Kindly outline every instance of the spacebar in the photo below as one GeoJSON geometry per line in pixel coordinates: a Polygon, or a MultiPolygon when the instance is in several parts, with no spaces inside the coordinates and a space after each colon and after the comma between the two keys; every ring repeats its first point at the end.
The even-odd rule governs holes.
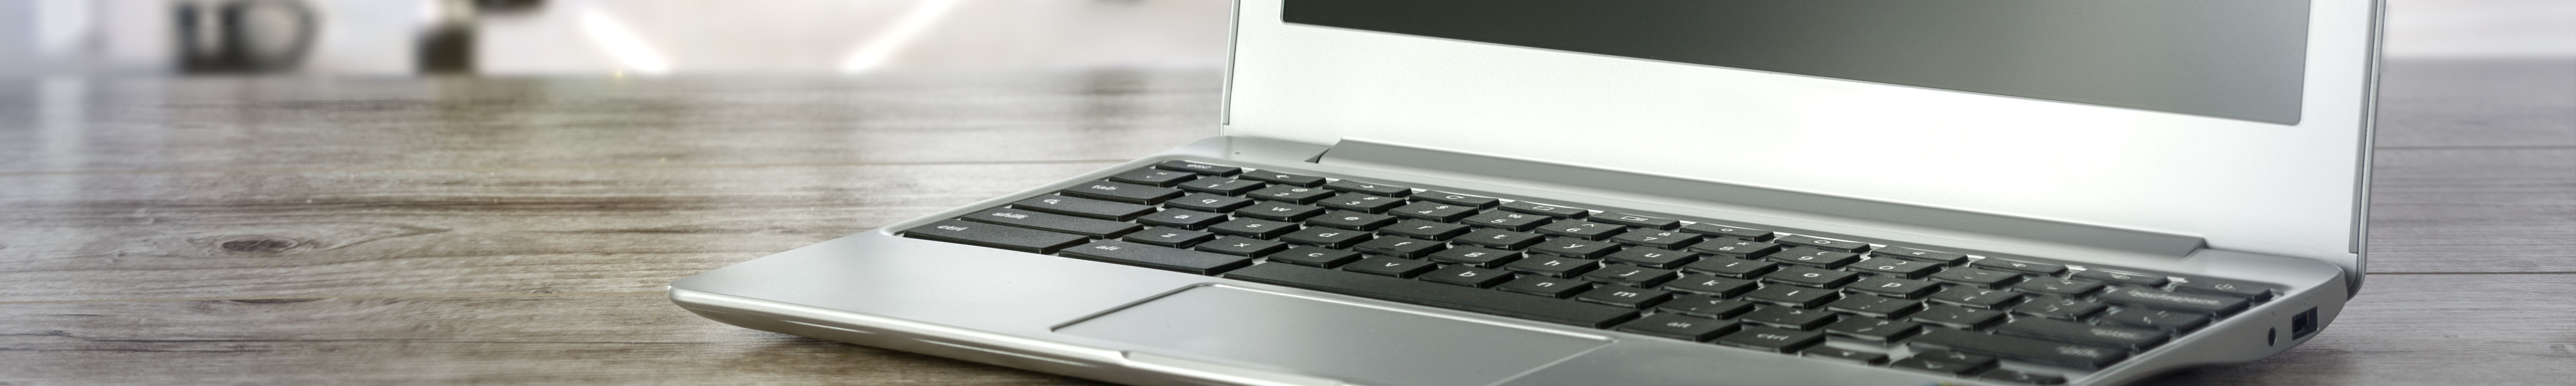
{"type": "Polygon", "coordinates": [[[1596,328],[1602,328],[1634,317],[1635,311],[1623,308],[1490,290],[1288,264],[1267,263],[1234,270],[1221,276],[1226,278],[1381,299],[1445,308],[1596,328]]]}

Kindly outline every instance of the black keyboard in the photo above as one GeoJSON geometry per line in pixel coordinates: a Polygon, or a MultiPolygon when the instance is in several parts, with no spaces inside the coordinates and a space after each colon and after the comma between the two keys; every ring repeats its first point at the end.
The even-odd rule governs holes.
{"type": "Polygon", "coordinates": [[[1984,258],[1927,246],[1902,246],[1800,235],[1591,206],[1495,198],[1370,182],[1174,160],[902,232],[911,237],[1160,269],[1583,327],[1604,329],[1860,364],[2035,384],[2059,383],[2074,372],[2101,369],[2271,299],[2271,286],[2098,266],[2075,267],[2036,259],[1984,258]]]}

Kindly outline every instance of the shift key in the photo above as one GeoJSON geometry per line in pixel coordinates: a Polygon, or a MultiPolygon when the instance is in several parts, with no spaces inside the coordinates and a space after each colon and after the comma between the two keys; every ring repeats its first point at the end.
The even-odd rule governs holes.
{"type": "Polygon", "coordinates": [[[1098,238],[1112,237],[1141,229],[1142,225],[1134,223],[1077,217],[1013,209],[992,209],[960,217],[964,220],[1078,234],[1098,238]]]}
{"type": "Polygon", "coordinates": [[[1085,236],[1000,225],[969,222],[957,220],[945,220],[905,230],[903,236],[907,237],[1037,253],[1051,253],[1059,249],[1077,245],[1089,239],[1085,236]]]}
{"type": "Polygon", "coordinates": [[[1952,329],[1934,329],[1910,340],[1911,344],[1919,348],[1947,349],[1977,354],[1991,355],[2008,359],[2085,369],[2098,369],[2126,358],[2128,354],[2126,350],[1995,335],[1952,329]]]}
{"type": "Polygon", "coordinates": [[[1126,221],[1154,211],[1153,206],[1053,195],[1047,195],[1022,200],[1011,204],[1014,208],[1108,220],[1126,221]]]}

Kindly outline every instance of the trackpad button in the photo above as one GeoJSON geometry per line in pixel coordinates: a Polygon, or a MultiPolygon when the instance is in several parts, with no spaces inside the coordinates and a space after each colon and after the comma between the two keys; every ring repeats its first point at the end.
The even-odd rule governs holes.
{"type": "Polygon", "coordinates": [[[1609,343],[1606,338],[1541,331],[1229,287],[1205,286],[1178,292],[1059,328],[1059,333],[1137,344],[1151,348],[1137,350],[1181,358],[1205,358],[1282,369],[1297,369],[1296,373],[1333,378],[1358,384],[1485,386],[1609,343]]]}

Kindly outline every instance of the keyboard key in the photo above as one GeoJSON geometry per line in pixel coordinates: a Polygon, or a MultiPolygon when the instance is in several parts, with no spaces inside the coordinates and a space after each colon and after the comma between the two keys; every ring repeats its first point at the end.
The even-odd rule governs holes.
{"type": "Polygon", "coordinates": [[[1938,283],[1922,280],[1901,279],[1887,276],[1873,276],[1858,281],[1843,288],[1849,291],[1862,292],[1876,295],[1912,299],[1920,299],[1939,289],[1938,283]]]}
{"type": "Polygon", "coordinates": [[[1920,301],[1876,296],[1856,295],[1846,297],[1826,305],[1826,309],[1831,310],[1851,313],[1874,318],[1899,318],[1918,310],[1922,307],[1920,301]]]}
{"type": "Polygon", "coordinates": [[[1133,170],[1113,175],[1107,179],[1113,181],[1141,185],[1161,187],[1171,187],[1200,176],[1193,172],[1162,170],[1147,168],[1133,170]]]}
{"type": "Polygon", "coordinates": [[[976,223],[957,220],[944,220],[908,229],[902,235],[906,237],[948,242],[1034,253],[1052,253],[1060,249],[1081,244],[1089,240],[1086,236],[1001,225],[976,223]]]}
{"type": "Polygon", "coordinates": [[[1677,231],[1661,231],[1637,230],[1621,233],[1612,237],[1613,241],[1630,244],[1665,249],[1676,249],[1701,241],[1701,236],[1677,231]]]}
{"type": "Polygon", "coordinates": [[[1345,179],[1330,182],[1323,185],[1324,188],[1339,191],[1361,193],[1391,197],[1402,197],[1412,194],[1410,188],[1406,187],[1350,180],[1345,179]]]}
{"type": "Polygon", "coordinates": [[[2013,308],[2015,312],[2055,319],[2076,320],[2088,317],[2107,308],[2107,304],[2101,302],[2054,296],[2034,296],[2013,308]]]}
{"type": "Polygon", "coordinates": [[[2063,265],[1988,258],[1974,262],[1972,266],[1990,269],[2030,273],[2045,275],[2052,275],[2066,270],[2063,265]]]}
{"type": "Polygon", "coordinates": [[[2041,277],[2021,282],[2011,288],[2025,292],[2079,297],[2100,290],[2105,286],[2101,283],[2089,281],[2065,279],[2050,277],[2041,277]]]}
{"type": "Polygon", "coordinates": [[[2039,318],[2024,318],[2014,320],[1997,327],[1994,332],[2001,335],[2014,336],[2134,350],[2150,348],[2166,341],[2168,336],[2164,331],[2153,329],[2140,329],[2092,325],[2083,323],[2039,318]]]}
{"type": "Polygon", "coordinates": [[[1725,277],[1749,279],[1759,277],[1778,268],[1782,265],[1774,262],[1714,257],[1683,265],[1682,269],[1689,272],[1702,273],[1725,277]]]}
{"type": "Polygon", "coordinates": [[[1228,196],[1241,195],[1266,186],[1262,182],[1230,178],[1203,178],[1181,183],[1176,186],[1182,190],[1228,196]]]}
{"type": "Polygon", "coordinates": [[[1431,262],[1380,256],[1369,256],[1343,266],[1341,270],[1396,277],[1410,278],[1435,269],[1436,265],[1431,262]]]}
{"type": "Polygon", "coordinates": [[[1266,255],[1268,261],[1326,268],[1336,267],[1362,258],[1361,254],[1356,252],[1300,245],[1301,246],[1291,246],[1284,250],[1266,255]]]}
{"type": "Polygon", "coordinates": [[[2097,321],[2119,325],[2161,329],[2179,332],[2190,332],[2208,324],[2209,319],[2205,314],[2186,312],[2140,308],[2123,308],[2103,315],[2097,321]]]}
{"type": "Polygon", "coordinates": [[[1381,212],[1407,203],[1403,199],[1359,193],[1344,193],[1321,200],[1318,204],[1327,207],[1373,213],[1381,212]]]}
{"type": "Polygon", "coordinates": [[[1605,259],[1612,262],[1625,263],[1654,268],[1672,269],[1695,260],[1698,253],[1653,248],[1637,247],[1629,247],[1607,255],[1605,259]]]}
{"type": "Polygon", "coordinates": [[[2241,298],[2216,295],[2187,294],[2132,287],[2119,287],[2099,295],[2098,300],[2110,303],[2173,310],[2229,315],[2247,308],[2248,300],[2241,298]]]}
{"type": "Polygon", "coordinates": [[[1154,164],[1154,168],[1167,170],[1184,171],[1207,175],[1222,176],[1228,176],[1240,173],[1244,170],[1238,167],[1200,163],[1180,160],[1169,160],[1154,164]]]}
{"type": "Polygon", "coordinates": [[[1294,222],[1322,214],[1326,210],[1320,207],[1271,201],[1261,201],[1249,206],[1240,208],[1232,212],[1235,216],[1280,221],[1294,222]]]}
{"type": "Polygon", "coordinates": [[[1332,210],[1319,216],[1308,218],[1305,222],[1310,225],[1355,230],[1373,230],[1399,221],[1393,216],[1366,213],[1344,210],[1332,210]]]}
{"type": "Polygon", "coordinates": [[[1455,222],[1477,213],[1476,207],[1428,202],[1417,202],[1397,207],[1388,211],[1387,214],[1403,217],[1441,222],[1455,222]]]}
{"type": "Polygon", "coordinates": [[[1553,222],[1537,228],[1539,233],[1589,240],[1603,240],[1614,234],[1624,231],[1627,227],[1616,225],[1599,223],[1574,219],[1553,222]]]}
{"type": "Polygon", "coordinates": [[[1722,225],[1707,223],[1694,223],[1682,226],[1677,229],[1687,232],[1734,238],[1749,241],[1768,241],[1775,238],[1775,233],[1767,230],[1722,225]]]}
{"type": "Polygon", "coordinates": [[[1165,201],[1164,205],[1178,209],[1185,209],[1209,212],[1227,212],[1253,204],[1255,200],[1246,198],[1230,197],[1206,193],[1193,193],[1177,198],[1165,201]]]}
{"type": "Polygon", "coordinates": [[[1789,266],[1763,276],[1763,282],[1778,283],[1817,288],[1835,288],[1855,281],[1858,275],[1850,272],[1820,269],[1802,266],[1789,266]]]}
{"type": "Polygon", "coordinates": [[[1854,269],[1879,275],[1909,279],[1919,279],[1929,275],[1937,270],[1938,263],[1892,258],[1874,258],[1849,266],[1854,269]]]}
{"type": "Polygon", "coordinates": [[[1781,247],[1777,244],[1767,242],[1723,239],[1713,239],[1690,245],[1687,249],[1693,251],[1738,258],[1757,258],[1778,251],[1781,247]]]}
{"type": "Polygon", "coordinates": [[[1605,214],[1590,217],[1593,221],[1619,225],[1630,226],[1649,229],[1666,230],[1674,229],[1680,225],[1680,220],[1625,213],[1603,213],[1605,214]]]}
{"type": "Polygon", "coordinates": [[[1674,290],[1728,297],[1734,297],[1758,288],[1757,282],[1752,280],[1700,275],[1693,275],[1673,281],[1667,282],[1664,288],[1674,290]]]}
{"type": "Polygon", "coordinates": [[[1384,234],[1430,240],[1445,240],[1467,233],[1469,229],[1466,225],[1440,223],[1420,220],[1401,220],[1392,225],[1377,230],[1384,234]]]}
{"type": "Polygon", "coordinates": [[[1787,329],[1802,330],[1813,330],[1836,320],[1833,312],[1821,310],[1813,310],[1789,307],[1771,306],[1758,309],[1742,316],[1743,321],[1787,329]]]}
{"type": "Polygon", "coordinates": [[[1619,331],[1694,341],[1705,341],[1738,330],[1735,323],[1720,320],[1671,314],[1657,314],[1643,317],[1620,325],[1614,329],[1619,331]]]}
{"type": "Polygon", "coordinates": [[[1520,252],[1469,246],[1461,246],[1442,250],[1429,254],[1427,258],[1436,261],[1462,264],[1484,268],[1494,268],[1521,258],[1520,252]]]}
{"type": "Polygon", "coordinates": [[[1603,268],[1594,270],[1581,277],[1586,280],[1639,287],[1654,287],[1679,276],[1674,271],[1670,270],[1641,267],[1629,265],[1609,265],[1603,268]]]}
{"type": "Polygon", "coordinates": [[[1273,185],[1247,193],[1244,197],[1280,201],[1298,204],[1308,204],[1319,201],[1334,192],[1324,189],[1286,185],[1273,185]]]}
{"type": "Polygon", "coordinates": [[[1928,277],[1936,280],[1955,283],[1984,288],[1998,288],[2018,281],[2021,277],[2015,273],[1963,267],[1944,270],[1933,274],[1928,277]]]}
{"type": "Polygon", "coordinates": [[[1310,176],[1270,171],[1255,171],[1242,174],[1238,178],[1260,181],[1298,187],[1315,187],[1325,183],[1325,179],[1321,177],[1310,176]]]}
{"type": "Polygon", "coordinates": [[[1748,326],[1737,332],[1730,333],[1714,341],[1724,345],[1784,353],[1794,352],[1824,341],[1824,335],[1818,332],[1798,331],[1766,326],[1748,326]]]}
{"type": "Polygon", "coordinates": [[[1589,241],[1580,239],[1559,237],[1548,239],[1539,243],[1526,247],[1526,251],[1590,259],[1603,257],[1615,251],[1618,244],[1605,241],[1589,241]]]}
{"type": "Polygon", "coordinates": [[[1155,227],[1126,235],[1122,240],[1144,244],[1168,247],[1185,248],[1195,244],[1213,239],[1217,236],[1208,232],[1197,231],[1167,227],[1155,227]]]}
{"type": "Polygon", "coordinates": [[[1260,256],[1269,254],[1287,247],[1285,243],[1275,241],[1229,236],[1221,236],[1216,239],[1199,244],[1195,249],[1202,251],[1241,256],[1260,256]]]}
{"type": "Polygon", "coordinates": [[[1994,368],[1998,363],[1991,357],[1976,355],[1955,353],[1944,350],[1935,350],[1931,353],[1919,352],[1913,356],[1891,363],[1890,367],[1959,375],[1979,373],[1994,368]],[[1953,357],[1972,358],[1969,360],[1954,360],[1953,357]]]}
{"type": "Polygon", "coordinates": [[[1978,377],[1984,379],[2040,385],[2051,385],[2062,384],[2066,382],[2065,378],[2055,375],[2037,374],[2004,369],[1994,369],[1979,374],[1978,377]]]}
{"type": "Polygon", "coordinates": [[[1433,271],[1420,277],[1421,280],[1480,288],[1491,287],[1511,279],[1511,274],[1503,270],[1476,268],[1460,265],[1453,265],[1433,271]]]}
{"type": "Polygon", "coordinates": [[[1470,216],[1459,220],[1459,222],[1470,225],[1495,228],[1516,231],[1524,231],[1536,228],[1541,222],[1551,219],[1547,216],[1499,211],[1490,211],[1470,216]]]}
{"type": "Polygon", "coordinates": [[[963,220],[1077,234],[1098,238],[1112,237],[1141,229],[1143,227],[1133,223],[1121,222],[1012,209],[994,209],[963,216],[963,220]]]}
{"type": "Polygon", "coordinates": [[[1031,198],[1012,203],[1013,208],[1100,219],[1126,221],[1154,211],[1152,206],[1052,195],[1031,198]]]}
{"type": "Polygon", "coordinates": [[[1795,247],[1768,255],[1769,259],[1776,261],[1831,269],[1841,267],[1861,260],[1856,253],[1836,251],[1810,247],[1795,247]]]}
{"type": "Polygon", "coordinates": [[[1151,205],[1186,194],[1179,189],[1106,181],[1095,181],[1076,185],[1058,191],[1064,195],[1135,204],[1151,205]]]}
{"type": "Polygon", "coordinates": [[[1138,217],[1136,221],[1145,225],[1164,226],[1186,229],[1199,229],[1229,220],[1227,216],[1222,214],[1180,209],[1169,209],[1138,217]]]}
{"type": "Polygon", "coordinates": [[[1933,324],[1960,329],[1977,329],[1992,325],[2004,319],[2005,313],[2000,311],[1968,308],[1949,305],[1933,305],[1913,314],[1908,320],[1933,324]]]}
{"type": "Polygon", "coordinates": [[[1834,291],[1830,290],[1783,285],[1768,285],[1743,295],[1742,299],[1751,301],[1805,308],[1814,308],[1840,298],[1834,291]]]}
{"type": "Polygon", "coordinates": [[[1786,235],[1778,238],[1773,242],[1788,245],[1811,247],[1842,252],[1859,252],[1870,248],[1867,243],[1851,241],[1827,239],[1801,235],[1786,235]]]}
{"type": "Polygon", "coordinates": [[[2271,290],[2249,283],[2208,279],[2192,279],[2191,281],[2174,283],[2174,291],[2222,295],[2247,298],[2257,300],[2265,300],[2271,298],[2271,290]]]}
{"type": "Polygon", "coordinates": [[[1412,199],[1446,204],[1472,207],[1477,208],[1489,208],[1499,204],[1500,200],[1494,198],[1459,194],[1446,192],[1430,191],[1411,196],[1412,199]]]}
{"type": "Polygon", "coordinates": [[[2153,274],[2132,273],[2113,271],[2107,271],[2099,269],[2089,269],[2084,271],[2080,271],[2072,275],[2073,278],[2093,280],[2133,285],[2143,287],[2153,287],[2160,288],[2169,282],[2165,276],[2153,274]]]}
{"type": "Polygon", "coordinates": [[[1207,227],[1206,230],[1216,233],[1266,239],[1276,238],[1299,229],[1294,223],[1247,218],[1239,218],[1207,227]]]}
{"type": "Polygon", "coordinates": [[[1568,207],[1550,204],[1543,204],[1526,201],[1515,201],[1501,204],[1500,209],[1507,211],[1540,215],[1558,218],[1580,218],[1588,215],[1590,211],[1580,208],[1568,207]]]}
{"type": "Polygon", "coordinates": [[[1590,288],[1591,283],[1578,280],[1555,278],[1531,275],[1524,275],[1496,287],[1500,290],[1555,298],[1566,298],[1577,292],[1590,288]]]}
{"type": "Polygon", "coordinates": [[[1832,335],[1841,336],[1879,343],[1887,343],[1913,335],[1917,331],[1924,325],[1916,322],[1864,317],[1853,317],[1824,326],[1824,331],[1832,335]]]}
{"type": "Polygon", "coordinates": [[[1616,285],[1603,285],[1577,295],[1575,299],[1590,302],[1635,309],[1644,309],[1674,296],[1675,292],[1616,285]]]}
{"type": "Polygon", "coordinates": [[[1885,364],[1887,360],[1887,355],[1869,352],[1849,350],[1822,346],[1818,346],[1801,351],[1801,356],[1875,366],[1885,364]]]}
{"type": "Polygon", "coordinates": [[[1897,246],[1890,246],[1872,250],[1872,257],[1893,257],[1901,259],[1929,262],[1954,266],[1966,263],[1970,260],[1967,255],[1959,253],[1936,251],[1897,246]]]}
{"type": "Polygon", "coordinates": [[[1658,311],[1720,319],[1733,318],[1756,308],[1754,303],[1737,300],[1731,300],[1709,295],[1682,295],[1666,302],[1658,304],[1658,311]]]}
{"type": "Polygon", "coordinates": [[[1333,228],[1314,227],[1299,230],[1277,237],[1278,241],[1337,249],[1348,248],[1370,238],[1371,234],[1367,232],[1333,228]]]}
{"type": "Polygon", "coordinates": [[[1572,277],[1589,271],[1599,266],[1598,261],[1563,257],[1538,255],[1523,258],[1505,265],[1504,268],[1516,271],[1561,278],[1572,277]]]}
{"type": "Polygon", "coordinates": [[[1632,309],[1427,282],[1284,264],[1260,264],[1229,272],[1222,277],[1246,281],[1337,293],[1438,307],[1594,328],[1606,327],[1635,317],[1636,312],[1632,309]]]}
{"type": "Polygon", "coordinates": [[[1065,256],[1097,261],[1207,275],[1214,274],[1247,266],[1253,261],[1248,257],[1236,256],[1110,240],[1104,240],[1064,249],[1060,254],[1065,256]]]}
{"type": "Polygon", "coordinates": [[[1940,291],[1930,296],[1933,301],[1969,307],[1989,309],[1997,309],[2020,298],[2021,293],[2005,290],[1988,289],[1966,286],[1956,286],[1940,291]]]}
{"type": "Polygon", "coordinates": [[[1369,253],[1408,258],[1417,258],[1444,248],[1445,244],[1439,242],[1394,236],[1388,236],[1375,238],[1355,245],[1351,249],[1369,253]]]}
{"type": "Polygon", "coordinates": [[[1452,242],[1505,249],[1522,249],[1538,243],[1542,240],[1542,236],[1534,233],[1517,232],[1494,229],[1477,229],[1465,235],[1449,240],[1452,242]]]}
{"type": "Polygon", "coordinates": [[[2085,369],[2098,369],[2127,357],[2127,352],[2123,350],[1955,330],[1941,329],[1931,331],[1909,341],[1910,346],[1953,350],[2037,363],[2085,369]]]}

